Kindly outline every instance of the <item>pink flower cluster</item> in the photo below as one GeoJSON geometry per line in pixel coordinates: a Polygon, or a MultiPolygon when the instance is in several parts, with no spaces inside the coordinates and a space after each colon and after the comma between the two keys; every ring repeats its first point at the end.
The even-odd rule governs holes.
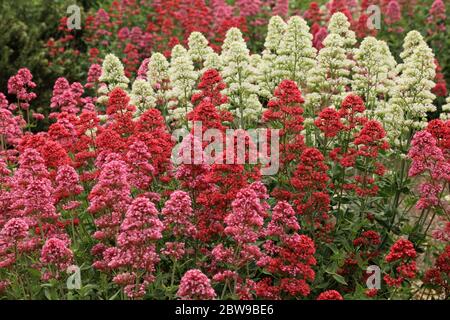
{"type": "Polygon", "coordinates": [[[198,269],[193,269],[186,272],[182,278],[178,289],[177,296],[184,300],[210,300],[215,298],[216,294],[210,283],[210,279],[198,269]]]}
{"type": "Polygon", "coordinates": [[[11,77],[8,82],[8,93],[16,96],[18,101],[17,106],[18,107],[25,110],[28,110],[31,101],[37,97],[35,93],[28,91],[35,88],[36,84],[32,80],[33,76],[29,70],[25,68],[21,68],[15,76],[11,77]]]}

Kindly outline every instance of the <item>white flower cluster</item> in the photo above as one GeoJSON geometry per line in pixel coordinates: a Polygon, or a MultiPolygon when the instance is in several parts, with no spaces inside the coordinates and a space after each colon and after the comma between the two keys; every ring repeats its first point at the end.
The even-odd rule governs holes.
{"type": "Polygon", "coordinates": [[[410,139],[410,136],[414,130],[423,128],[427,122],[427,112],[434,112],[436,109],[433,103],[435,96],[431,91],[435,84],[433,80],[436,74],[435,72],[434,55],[420,33],[416,31],[410,31],[405,39],[404,49],[400,56],[404,62],[398,65],[397,69],[398,75],[395,79],[395,83],[391,90],[389,103],[385,105],[381,105],[377,112],[384,123],[386,129],[396,145],[405,145],[404,142],[410,139]]]}
{"type": "Polygon", "coordinates": [[[450,95],[446,100],[446,104],[442,106],[442,112],[440,116],[441,119],[444,120],[450,120],[450,95]]]}
{"type": "Polygon", "coordinates": [[[308,74],[308,92],[306,95],[306,104],[311,115],[327,106],[339,106],[341,102],[346,96],[346,88],[350,83],[350,72],[352,64],[347,57],[344,45],[344,40],[339,34],[329,34],[324,41],[324,48],[319,52],[316,66],[308,74]]]}
{"type": "Polygon", "coordinates": [[[260,86],[260,90],[259,94],[267,99],[271,98],[276,87],[284,77],[284,70],[280,70],[277,65],[277,59],[281,41],[287,28],[287,25],[280,16],[273,16],[270,20],[268,26],[268,31],[264,45],[265,49],[262,54],[261,60],[258,67],[259,74],[258,75],[258,81],[260,86]]]}
{"type": "Polygon", "coordinates": [[[208,45],[208,41],[201,32],[192,32],[188,39],[188,45],[189,49],[188,52],[192,60],[196,65],[197,69],[203,69],[205,62],[209,55],[214,54],[213,49],[208,45]]]}
{"type": "Polygon", "coordinates": [[[373,37],[366,37],[361,43],[360,47],[355,50],[355,65],[353,71],[352,84],[352,88],[354,92],[363,98],[366,102],[367,113],[369,117],[373,117],[375,108],[381,103],[386,103],[388,96],[394,85],[394,79],[396,75],[396,62],[385,41],[378,40],[373,37]]]}
{"type": "Polygon", "coordinates": [[[169,72],[169,76],[171,87],[170,91],[167,92],[169,119],[171,121],[175,121],[178,125],[183,124],[187,124],[187,115],[193,108],[191,101],[192,95],[196,87],[196,82],[199,74],[194,69],[194,64],[187,50],[182,45],[176,45],[172,50],[169,72]]]}
{"type": "Polygon", "coordinates": [[[98,99],[99,103],[103,104],[107,103],[108,99],[108,95],[113,89],[117,87],[121,88],[125,90],[128,89],[129,79],[125,76],[124,67],[120,60],[116,56],[112,54],[108,54],[105,58],[102,65],[102,74],[99,80],[102,84],[99,88],[99,92],[100,96],[98,99]]]}
{"type": "Polygon", "coordinates": [[[162,87],[164,82],[169,81],[169,63],[165,57],[165,56],[160,53],[154,53],[151,57],[148,64],[147,78],[149,82],[153,88],[158,88],[162,87]]]}
{"type": "Polygon", "coordinates": [[[231,28],[227,33],[222,49],[221,57],[223,68],[222,75],[227,87],[223,92],[228,96],[230,100],[229,104],[224,105],[235,117],[238,127],[244,128],[247,122],[253,121],[257,121],[261,115],[263,108],[258,98],[259,86],[257,85],[258,75],[257,67],[255,67],[256,63],[260,58],[250,56],[249,51],[240,30],[236,28],[231,28]]]}
{"type": "Polygon", "coordinates": [[[328,30],[330,34],[336,34],[342,37],[347,54],[350,59],[352,55],[354,46],[357,42],[355,32],[350,29],[351,25],[346,15],[340,12],[336,12],[331,18],[328,25],[328,30]]]}
{"type": "Polygon", "coordinates": [[[169,63],[165,57],[165,56],[160,53],[153,53],[149,60],[147,75],[147,80],[151,86],[154,91],[156,103],[160,106],[163,116],[166,117],[168,113],[166,103],[167,99],[166,97],[168,92],[170,88],[169,69],[169,63]]]}
{"type": "Polygon", "coordinates": [[[131,104],[137,107],[136,113],[136,117],[140,115],[150,108],[154,108],[156,105],[156,100],[155,93],[151,85],[148,81],[142,79],[138,79],[134,81],[132,86],[131,97],[131,104]]]}
{"type": "Polygon", "coordinates": [[[283,35],[277,51],[278,55],[276,62],[278,68],[283,71],[283,78],[295,81],[300,88],[306,87],[307,77],[308,72],[314,68],[315,64],[316,50],[312,45],[312,41],[313,37],[309,31],[309,27],[304,19],[298,16],[292,16],[288,22],[286,31],[283,35]]]}

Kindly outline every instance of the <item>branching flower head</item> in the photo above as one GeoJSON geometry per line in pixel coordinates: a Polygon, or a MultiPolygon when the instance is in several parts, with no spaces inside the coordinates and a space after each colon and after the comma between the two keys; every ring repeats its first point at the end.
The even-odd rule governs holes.
{"type": "Polygon", "coordinates": [[[179,288],[177,294],[177,296],[184,300],[210,300],[215,298],[216,294],[210,283],[210,279],[198,269],[191,269],[185,273],[180,282],[179,288]]]}

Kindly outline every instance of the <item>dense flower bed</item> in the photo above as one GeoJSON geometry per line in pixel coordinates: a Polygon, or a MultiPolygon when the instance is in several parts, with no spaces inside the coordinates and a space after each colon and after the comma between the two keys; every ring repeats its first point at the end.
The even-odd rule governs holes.
{"type": "MultiPolygon", "coordinates": [[[[450,155],[450,98],[439,119],[427,119],[434,111],[436,67],[434,54],[420,33],[412,30],[405,36],[399,62],[395,59],[386,42],[371,36],[359,41],[346,14],[337,11],[329,20],[319,47],[305,19],[296,15],[285,21],[279,16],[271,17],[262,51],[251,54],[241,29],[233,27],[223,33],[223,44],[209,43],[206,36],[185,26],[187,45],[175,44],[169,54],[154,52],[150,57],[136,56],[139,68],[129,69],[131,60],[108,54],[100,64],[91,64],[85,85],[60,78],[54,85],[49,118],[52,122],[47,131],[33,134],[29,129],[46,116],[32,111],[35,83],[28,69],[22,69],[8,81],[8,94],[16,98],[10,101],[0,94],[1,149],[0,174],[0,295],[5,298],[134,299],[367,299],[449,297],[450,221],[449,209],[450,155]],[[239,138],[250,148],[255,142],[247,130],[255,128],[279,129],[279,168],[273,175],[262,174],[271,163],[223,163],[227,156],[237,160],[239,138]],[[232,131],[231,148],[214,154],[215,162],[211,162],[206,128],[222,134],[232,131]],[[367,286],[368,266],[378,266],[381,287],[367,286]],[[72,268],[80,268],[81,282],[79,288],[70,288],[66,282],[72,268]],[[175,145],[179,147],[175,155],[197,155],[195,162],[171,162],[175,145]],[[170,135],[183,128],[188,133],[180,144],[170,135]],[[202,130],[195,132],[196,123],[202,123],[202,130]]],[[[93,30],[114,30],[100,27],[92,25],[93,30]]],[[[252,157],[250,150],[244,154],[246,160],[252,157]]]]}

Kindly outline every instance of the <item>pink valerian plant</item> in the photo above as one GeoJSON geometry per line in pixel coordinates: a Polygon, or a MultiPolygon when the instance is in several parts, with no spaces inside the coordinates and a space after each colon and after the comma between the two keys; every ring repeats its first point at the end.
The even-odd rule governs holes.
{"type": "Polygon", "coordinates": [[[55,222],[60,215],[56,212],[53,186],[49,178],[49,174],[45,165],[44,160],[39,153],[34,149],[26,149],[24,153],[20,155],[19,162],[19,168],[15,173],[11,182],[11,194],[12,204],[10,208],[11,212],[16,216],[28,218],[27,223],[32,227],[36,226],[45,222],[55,222]]]}
{"type": "Polygon", "coordinates": [[[60,199],[73,197],[79,195],[83,191],[83,187],[80,185],[80,181],[79,176],[75,169],[69,165],[64,165],[59,167],[57,173],[55,181],[56,181],[55,195],[56,199],[60,200],[60,199]]]}
{"type": "Polygon", "coordinates": [[[94,88],[98,87],[99,83],[99,78],[101,77],[102,71],[102,67],[98,64],[92,64],[89,69],[88,73],[87,82],[85,85],[85,88],[94,88]]]}
{"type": "Polygon", "coordinates": [[[437,228],[433,230],[432,234],[433,238],[444,243],[446,243],[450,242],[450,221],[445,221],[445,219],[443,218],[437,222],[437,228]]]}
{"type": "Polygon", "coordinates": [[[147,80],[148,65],[150,60],[151,59],[147,58],[143,60],[137,72],[137,79],[147,80]]]}
{"type": "Polygon", "coordinates": [[[0,155],[0,214],[0,229],[12,216],[9,209],[12,202],[11,196],[9,188],[11,184],[11,172],[8,167],[7,163],[0,155]]]}
{"type": "MultiPolygon", "coordinates": [[[[217,245],[211,252],[212,266],[214,273],[219,274],[227,270],[231,270],[236,272],[234,279],[233,285],[230,284],[230,288],[238,289],[238,285],[243,285],[246,277],[242,277],[237,271],[251,261],[256,262],[261,256],[261,251],[256,242],[263,234],[262,228],[264,223],[264,219],[268,216],[269,205],[265,202],[268,197],[266,188],[262,183],[258,181],[245,188],[241,189],[237,194],[231,206],[233,211],[225,217],[225,226],[224,233],[232,238],[236,244],[234,247],[226,248],[221,244],[217,245]]],[[[231,279],[221,279],[221,276],[217,275],[218,279],[226,281],[231,279]]]]}
{"type": "Polygon", "coordinates": [[[216,294],[214,290],[211,285],[210,279],[198,269],[191,269],[185,273],[180,282],[179,288],[177,294],[178,297],[183,300],[210,300],[216,298],[216,294]]]}
{"type": "Polygon", "coordinates": [[[7,144],[12,145],[17,145],[19,141],[22,136],[22,129],[26,124],[22,117],[18,116],[14,116],[12,112],[6,108],[0,108],[0,151],[6,150],[7,144]]]}
{"type": "MultiPolygon", "coordinates": [[[[128,181],[128,168],[125,162],[115,159],[107,162],[101,167],[101,172],[97,183],[91,191],[88,197],[90,204],[88,211],[93,214],[100,215],[95,221],[98,230],[94,233],[93,237],[98,240],[103,240],[110,239],[115,237],[122,221],[123,215],[126,211],[131,200],[130,195],[130,185],[128,181]]],[[[118,154],[117,157],[121,158],[118,154]]]]}
{"type": "Polygon", "coordinates": [[[84,105],[84,100],[82,96],[84,92],[83,86],[79,83],[76,82],[72,84],[65,78],[60,78],[56,80],[53,91],[53,96],[51,99],[51,103],[50,107],[54,109],[58,109],[64,112],[75,114],[79,112],[82,105],[84,105]]]}
{"type": "Polygon", "coordinates": [[[153,177],[156,173],[156,170],[150,162],[152,157],[145,143],[141,141],[137,140],[130,146],[126,155],[126,159],[128,166],[130,170],[129,175],[129,181],[131,186],[140,189],[144,190],[148,188],[153,179],[153,177]]]}
{"type": "Polygon", "coordinates": [[[296,232],[301,229],[297,219],[296,214],[292,207],[288,202],[284,201],[279,201],[273,209],[271,219],[264,231],[265,235],[270,237],[272,236],[276,236],[280,237],[286,235],[290,231],[296,232]]]}
{"type": "Polygon", "coordinates": [[[175,260],[179,260],[183,258],[186,253],[185,247],[185,243],[183,242],[166,242],[164,247],[161,251],[161,253],[175,260]]]}
{"type": "Polygon", "coordinates": [[[236,7],[239,9],[240,15],[245,16],[251,16],[255,15],[259,12],[262,5],[261,0],[237,0],[236,3],[236,7]]]}
{"type": "Polygon", "coordinates": [[[20,252],[19,248],[21,244],[29,240],[29,228],[28,224],[25,219],[21,218],[12,218],[7,222],[0,231],[0,268],[8,267],[14,263],[19,258],[20,252]]]}
{"type": "Polygon", "coordinates": [[[444,2],[441,0],[435,0],[432,5],[429,11],[429,14],[427,19],[427,23],[431,25],[431,29],[429,31],[430,34],[434,34],[437,32],[445,32],[446,28],[446,24],[445,24],[447,16],[446,15],[446,10],[444,2]]]}
{"type": "Polygon", "coordinates": [[[6,150],[6,144],[17,145],[19,140],[22,135],[22,128],[26,126],[26,122],[24,120],[22,116],[14,116],[13,112],[14,110],[14,104],[11,109],[8,101],[4,94],[0,92],[0,151],[6,150]]]}
{"type": "Polygon", "coordinates": [[[73,262],[73,253],[69,247],[70,243],[57,238],[49,238],[45,243],[41,251],[41,256],[40,260],[43,265],[49,269],[49,274],[44,274],[44,277],[47,277],[51,275],[57,278],[59,277],[59,273],[66,270],[73,262]],[[57,269],[53,271],[52,267],[57,269]]]}
{"type": "Polygon", "coordinates": [[[272,10],[273,15],[278,15],[283,17],[287,17],[289,13],[289,0],[276,0],[275,6],[273,8],[273,12],[272,10]]]}
{"type": "Polygon", "coordinates": [[[170,196],[169,200],[166,202],[162,211],[165,230],[171,233],[177,238],[195,237],[197,231],[195,226],[193,223],[194,213],[192,207],[192,201],[188,193],[181,191],[174,191],[170,196]]]}
{"type": "Polygon", "coordinates": [[[116,247],[108,248],[103,253],[104,261],[108,269],[117,270],[123,270],[124,268],[133,270],[134,277],[126,277],[129,281],[124,281],[124,272],[115,277],[115,282],[123,286],[125,292],[129,297],[134,299],[141,298],[145,295],[145,289],[154,279],[155,266],[160,260],[156,250],[156,241],[162,238],[162,233],[164,226],[158,217],[158,212],[155,206],[151,201],[144,197],[138,197],[132,203],[128,209],[124,219],[120,226],[120,230],[116,240],[117,244],[116,247]],[[136,274],[142,274],[143,271],[143,277],[137,278],[136,274]]]}
{"type": "Polygon", "coordinates": [[[0,109],[7,109],[9,107],[9,103],[5,95],[1,92],[0,93],[0,109]]]}
{"type": "Polygon", "coordinates": [[[418,176],[425,176],[426,180],[419,185],[420,198],[416,206],[420,209],[425,209],[440,205],[440,200],[444,186],[444,185],[450,181],[450,164],[443,154],[442,149],[437,146],[437,141],[429,131],[420,131],[414,135],[408,155],[413,160],[409,172],[409,176],[413,177],[418,176]]]}
{"type": "Polygon", "coordinates": [[[264,223],[264,218],[267,217],[268,204],[262,201],[268,198],[267,191],[261,182],[256,182],[248,187],[243,189],[238,192],[235,199],[232,203],[232,211],[224,220],[226,225],[225,234],[230,236],[240,245],[254,243],[261,235],[261,230],[264,223]]]}
{"type": "Polygon", "coordinates": [[[184,161],[176,168],[175,176],[181,183],[183,187],[189,190],[194,201],[199,192],[207,189],[211,186],[208,180],[208,175],[211,170],[211,166],[208,164],[206,156],[203,150],[202,143],[199,138],[189,133],[182,141],[178,155],[184,161]]]}
{"type": "Polygon", "coordinates": [[[391,0],[393,1],[389,1],[385,10],[385,20],[386,24],[391,25],[392,25],[400,21],[402,17],[401,14],[401,9],[400,4],[395,0],[391,0]]]}
{"type": "Polygon", "coordinates": [[[33,92],[29,92],[29,90],[34,89],[37,85],[32,81],[33,77],[30,71],[26,68],[21,68],[16,75],[11,77],[8,81],[8,93],[16,96],[18,101],[17,106],[22,109],[27,110],[29,109],[30,103],[32,100],[36,99],[37,95],[33,92]]]}
{"type": "Polygon", "coordinates": [[[1,157],[0,158],[0,191],[4,185],[5,187],[6,185],[10,180],[10,176],[11,172],[8,168],[7,162],[1,157]]]}

